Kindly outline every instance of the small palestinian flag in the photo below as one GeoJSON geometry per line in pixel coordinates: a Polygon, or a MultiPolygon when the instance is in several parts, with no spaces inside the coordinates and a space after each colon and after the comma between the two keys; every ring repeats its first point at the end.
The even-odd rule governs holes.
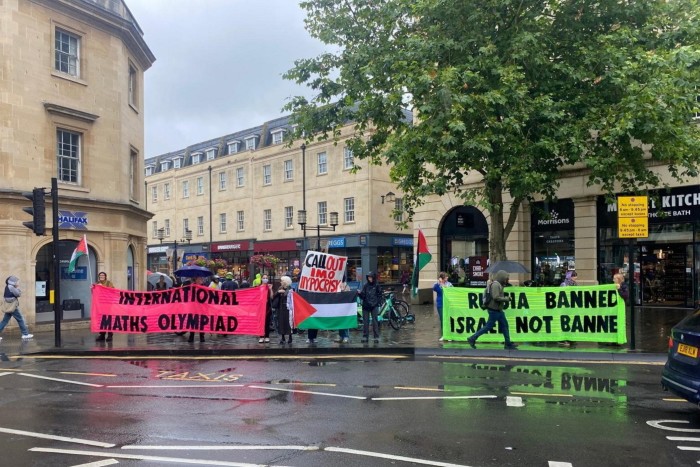
{"type": "Polygon", "coordinates": [[[88,256],[88,246],[85,234],[82,239],[79,241],[77,246],[73,252],[69,263],[68,272],[70,273],[74,272],[78,259],[82,256],[88,256]]]}
{"type": "Polygon", "coordinates": [[[412,285],[412,296],[416,296],[418,292],[419,274],[420,270],[424,268],[432,259],[432,255],[428,249],[426,240],[422,230],[419,229],[418,234],[418,242],[412,279],[411,283],[412,285]]]}
{"type": "Polygon", "coordinates": [[[302,291],[293,294],[293,303],[294,327],[301,329],[311,329],[326,330],[349,329],[357,327],[357,291],[352,291],[333,293],[318,293],[302,291]]]}

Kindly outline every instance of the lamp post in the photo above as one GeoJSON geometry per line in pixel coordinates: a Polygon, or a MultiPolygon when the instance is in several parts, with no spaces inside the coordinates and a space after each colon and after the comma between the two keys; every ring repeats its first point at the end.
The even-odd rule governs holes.
{"type": "MultiPolygon", "coordinates": [[[[306,187],[305,164],[305,155],[306,145],[302,143],[301,147],[302,153],[302,209],[306,214],[306,187]]],[[[306,241],[306,233],[305,222],[302,226],[303,230],[304,244],[306,241]]]]}
{"type": "MultiPolygon", "coordinates": [[[[174,241],[174,245],[173,260],[172,264],[173,268],[173,275],[177,268],[177,253],[178,241],[176,238],[174,241]]],[[[181,244],[185,242],[190,245],[192,238],[192,231],[189,229],[185,229],[185,238],[178,240],[181,244]]],[[[162,245],[163,240],[165,237],[165,228],[161,228],[157,230],[157,237],[162,245]]]]}
{"type": "Polygon", "coordinates": [[[330,225],[325,225],[307,226],[307,215],[306,210],[298,210],[298,224],[301,226],[305,233],[307,228],[317,230],[317,251],[321,251],[320,244],[320,231],[335,231],[335,229],[338,224],[338,212],[330,212],[330,225]]]}

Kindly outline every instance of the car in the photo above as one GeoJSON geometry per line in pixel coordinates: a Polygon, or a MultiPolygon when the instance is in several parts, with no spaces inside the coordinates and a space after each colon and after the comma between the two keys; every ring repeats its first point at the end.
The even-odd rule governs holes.
{"type": "Polygon", "coordinates": [[[669,339],[668,358],[663,370],[661,382],[663,388],[685,399],[694,404],[700,404],[700,308],[672,328],[671,335],[669,339]]]}

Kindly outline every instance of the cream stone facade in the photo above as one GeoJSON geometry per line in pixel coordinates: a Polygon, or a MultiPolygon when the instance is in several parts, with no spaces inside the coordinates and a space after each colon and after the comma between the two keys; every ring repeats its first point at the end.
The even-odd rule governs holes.
{"type": "MultiPolygon", "coordinates": [[[[371,165],[355,159],[345,145],[353,125],[344,126],[338,141],[312,142],[302,149],[301,142],[288,143],[293,126],[287,116],[254,127],[146,160],[148,209],[155,214],[149,225],[150,268],[168,273],[172,271],[172,254],[177,240],[178,256],[186,260],[196,254],[227,259],[233,273],[254,274],[255,270],[249,266],[249,257],[255,254],[272,254],[283,259],[274,272],[277,276],[294,269],[304,248],[316,249],[320,236],[322,249],[351,257],[351,268],[361,268],[364,273],[379,269],[385,283],[396,283],[412,266],[412,227],[401,230],[393,215],[401,209],[401,196],[390,179],[388,166],[371,165]],[[298,211],[305,207],[307,214],[306,243],[302,229],[298,222],[298,211]],[[332,212],[337,212],[339,219],[335,231],[329,231],[332,212]],[[191,231],[191,243],[186,243],[186,228],[191,231]],[[164,236],[162,246],[157,233],[162,227],[164,236]],[[355,163],[360,170],[352,171],[355,163]]],[[[350,281],[359,279],[350,271],[350,281]]]]}
{"type": "Polygon", "coordinates": [[[145,208],[143,165],[144,129],[143,74],[156,60],[143,39],[143,32],[122,0],[5,0],[0,3],[0,120],[0,249],[5,252],[0,270],[3,280],[10,274],[20,276],[23,288],[21,309],[29,324],[53,320],[51,300],[54,281],[51,230],[53,226],[50,190],[52,177],[58,179],[59,215],[59,260],[61,264],[61,299],[80,300],[83,310],[68,310],[63,318],[88,318],[90,309],[90,287],[99,271],[104,271],[117,288],[145,289],[146,227],[151,214],[145,208]],[[21,223],[32,219],[22,209],[32,204],[21,194],[36,187],[46,187],[46,236],[36,236],[21,223]],[[85,257],[74,274],[67,273],[68,260],[78,241],[85,234],[90,248],[90,268],[85,257]]]}

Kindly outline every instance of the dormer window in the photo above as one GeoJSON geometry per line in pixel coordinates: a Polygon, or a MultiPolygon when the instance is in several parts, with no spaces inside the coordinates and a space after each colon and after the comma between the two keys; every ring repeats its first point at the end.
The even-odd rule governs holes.
{"type": "Polygon", "coordinates": [[[205,151],[206,159],[208,161],[214,160],[215,158],[215,150],[214,148],[210,148],[205,151]]]}
{"type": "Polygon", "coordinates": [[[145,175],[148,176],[152,175],[154,167],[152,166],[148,166],[146,167],[145,168],[145,175]]]}
{"type": "Polygon", "coordinates": [[[228,149],[228,154],[233,154],[239,152],[241,143],[239,140],[234,140],[227,143],[228,149]]]}
{"type": "Polygon", "coordinates": [[[277,145],[282,143],[284,139],[284,135],[286,131],[286,129],[280,128],[282,129],[277,129],[272,131],[271,133],[272,137],[272,144],[273,144],[277,145]]]}
{"type": "Polygon", "coordinates": [[[176,168],[180,168],[182,165],[182,157],[177,157],[173,159],[173,167],[176,168]]]}
{"type": "Polygon", "coordinates": [[[160,163],[161,168],[161,172],[167,171],[169,167],[169,162],[171,161],[164,161],[160,163]]]}
{"type": "Polygon", "coordinates": [[[254,150],[256,149],[258,136],[257,135],[253,135],[245,138],[245,146],[246,150],[254,150]]]}
{"type": "Polygon", "coordinates": [[[194,164],[199,164],[201,161],[201,153],[193,153],[191,156],[191,162],[194,166],[194,164]]]}

